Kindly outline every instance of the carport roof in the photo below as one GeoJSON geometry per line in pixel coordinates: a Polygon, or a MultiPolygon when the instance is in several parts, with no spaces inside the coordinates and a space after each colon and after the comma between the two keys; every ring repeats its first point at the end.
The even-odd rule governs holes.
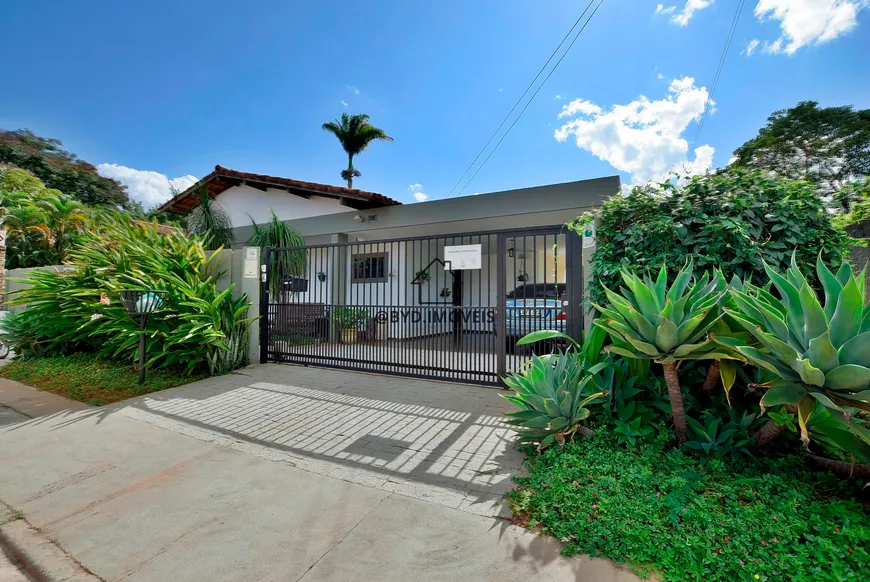
{"type": "Polygon", "coordinates": [[[401,202],[380,194],[361,190],[308,182],[273,176],[243,172],[216,165],[215,170],[193,185],[160,206],[159,211],[185,215],[198,205],[200,200],[199,192],[204,186],[212,199],[231,187],[244,184],[263,191],[269,188],[286,190],[288,194],[308,198],[312,195],[335,198],[351,209],[365,210],[388,206],[402,205],[401,202]]]}

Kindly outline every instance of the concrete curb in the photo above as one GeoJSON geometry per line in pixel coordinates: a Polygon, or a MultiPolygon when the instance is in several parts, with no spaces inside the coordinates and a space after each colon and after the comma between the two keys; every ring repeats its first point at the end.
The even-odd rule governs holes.
{"type": "Polygon", "coordinates": [[[29,579],[39,582],[105,582],[79,563],[67,553],[54,541],[45,537],[40,531],[33,527],[23,518],[0,501],[0,510],[3,514],[0,524],[0,547],[29,579]]]}

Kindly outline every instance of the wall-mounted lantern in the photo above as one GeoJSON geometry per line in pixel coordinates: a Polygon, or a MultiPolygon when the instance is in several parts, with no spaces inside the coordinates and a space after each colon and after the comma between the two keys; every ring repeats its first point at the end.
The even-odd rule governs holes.
{"type": "Polygon", "coordinates": [[[139,346],[139,384],[143,384],[145,379],[145,329],[148,316],[162,309],[167,292],[158,290],[121,290],[120,299],[127,312],[135,320],[138,316],[140,329],[139,346]]]}

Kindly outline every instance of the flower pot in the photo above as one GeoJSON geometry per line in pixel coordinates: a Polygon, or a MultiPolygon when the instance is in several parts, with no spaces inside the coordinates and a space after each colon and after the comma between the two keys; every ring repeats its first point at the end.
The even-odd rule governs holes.
{"type": "Polygon", "coordinates": [[[347,344],[353,344],[357,343],[358,337],[358,330],[355,328],[347,328],[341,330],[342,343],[347,344]]]}

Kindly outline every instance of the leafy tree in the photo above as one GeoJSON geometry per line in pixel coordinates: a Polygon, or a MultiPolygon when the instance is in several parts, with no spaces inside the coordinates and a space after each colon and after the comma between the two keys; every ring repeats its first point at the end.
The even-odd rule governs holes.
{"type": "MultiPolygon", "coordinates": [[[[848,247],[848,237],[832,224],[831,216],[810,184],[766,175],[760,171],[730,166],[719,173],[695,177],[681,187],[668,182],[656,187],[635,188],[628,196],[616,195],[606,202],[599,214],[600,222],[597,231],[597,247],[592,259],[593,278],[590,287],[591,300],[600,304],[606,301],[602,285],[615,289],[621,284],[620,267],[629,265],[640,271],[668,264],[671,278],[686,260],[691,260],[699,272],[721,269],[727,281],[737,275],[741,281],[764,275],[763,261],[777,270],[786,270],[794,250],[798,265],[815,282],[813,267],[820,252],[827,262],[840,263],[848,247]]],[[[580,217],[568,225],[581,233],[589,217],[580,217]]]]}
{"type": "Polygon", "coordinates": [[[837,215],[834,219],[835,224],[845,229],[848,234],[856,238],[863,239],[870,238],[870,176],[862,181],[852,182],[843,187],[838,195],[848,200],[850,212],[837,215]]]}
{"type": "Polygon", "coordinates": [[[805,101],[792,108],[774,112],[756,136],[735,150],[736,164],[745,167],[772,171],[780,176],[793,179],[804,179],[815,185],[821,195],[834,198],[845,212],[849,212],[849,201],[835,196],[847,182],[870,175],[870,109],[856,111],[850,106],[819,108],[816,101],[805,101]]]}
{"type": "Polygon", "coordinates": [[[199,236],[204,241],[203,246],[211,250],[231,245],[234,240],[231,221],[228,215],[217,203],[216,205],[204,187],[200,191],[200,204],[190,212],[187,218],[187,227],[188,233],[199,236]]]}
{"type": "Polygon", "coordinates": [[[100,176],[95,166],[79,159],[73,154],[65,150],[59,140],[40,137],[27,129],[12,131],[0,130],[0,163],[11,164],[30,172],[50,188],[56,189],[74,197],[85,204],[128,207],[129,201],[125,186],[118,181],[100,176]]]}
{"type": "Polygon", "coordinates": [[[369,122],[370,116],[366,114],[358,114],[350,115],[343,113],[340,120],[324,123],[321,128],[335,135],[348,155],[348,167],[341,172],[342,179],[346,180],[349,188],[353,188],[353,178],[361,176],[360,172],[353,167],[353,158],[366,149],[371,142],[380,140],[385,141],[393,141],[392,137],[388,136],[382,129],[372,126],[369,122]]]}

